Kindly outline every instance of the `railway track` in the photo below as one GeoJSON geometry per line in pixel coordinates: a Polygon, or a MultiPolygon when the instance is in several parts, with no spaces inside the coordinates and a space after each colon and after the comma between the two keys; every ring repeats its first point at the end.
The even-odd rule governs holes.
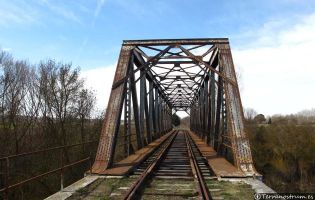
{"type": "MultiPolygon", "coordinates": [[[[142,191],[147,187],[153,187],[149,185],[156,180],[164,180],[171,181],[169,186],[176,185],[179,181],[182,181],[181,189],[188,185],[190,187],[185,190],[190,191],[191,198],[202,199],[212,199],[204,178],[210,178],[213,174],[191,138],[188,132],[184,130],[176,130],[159,148],[139,166],[134,171],[132,176],[136,176],[137,178],[133,185],[129,189],[123,199],[139,199],[146,195],[153,196],[165,196],[165,199],[170,199],[170,196],[179,196],[183,195],[171,190],[171,192],[164,192],[168,189],[159,189],[154,187],[155,190],[147,192],[142,191]],[[194,189],[197,192],[193,192],[194,189]]],[[[185,195],[187,195],[186,191],[185,195]]]]}

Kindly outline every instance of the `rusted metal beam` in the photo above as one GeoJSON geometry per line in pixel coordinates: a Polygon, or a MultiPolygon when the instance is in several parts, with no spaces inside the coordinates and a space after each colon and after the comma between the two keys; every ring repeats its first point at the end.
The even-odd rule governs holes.
{"type": "MultiPolygon", "coordinates": [[[[241,169],[244,173],[248,175],[252,175],[256,173],[254,168],[248,139],[245,131],[244,124],[244,116],[243,111],[238,85],[233,85],[229,82],[225,82],[224,85],[226,100],[227,113],[229,125],[228,128],[228,133],[232,138],[232,146],[235,150],[234,153],[234,157],[235,165],[241,169]]],[[[229,44],[219,44],[218,47],[220,51],[219,61],[219,65],[223,67],[223,74],[232,81],[237,83],[236,75],[232,58],[232,56],[229,44]]]]}
{"type": "MultiPolygon", "coordinates": [[[[117,136],[120,123],[120,119],[123,102],[123,100],[125,89],[125,84],[120,84],[120,85],[112,89],[109,100],[101,133],[96,158],[92,170],[94,173],[98,173],[106,169],[112,165],[116,142],[116,138],[117,136]]],[[[120,80],[127,76],[128,67],[132,59],[132,52],[133,46],[123,46],[121,50],[118,62],[114,79],[113,84],[114,85],[120,80]]]]}
{"type": "MultiPolygon", "coordinates": [[[[223,84],[222,77],[218,77],[219,81],[218,81],[219,83],[217,91],[217,99],[216,110],[213,110],[213,112],[216,112],[215,117],[214,131],[213,134],[214,135],[213,140],[213,146],[216,151],[218,150],[219,142],[220,128],[221,122],[222,124],[221,119],[223,119],[222,107],[223,95],[223,84]]],[[[222,71],[222,68],[221,65],[219,70],[222,71]]]]}
{"type": "Polygon", "coordinates": [[[133,108],[135,128],[137,139],[137,148],[139,149],[145,146],[146,145],[146,141],[144,137],[144,133],[141,129],[141,123],[144,121],[141,121],[141,117],[139,120],[140,115],[139,113],[139,109],[137,93],[137,88],[135,82],[135,77],[133,68],[133,64],[129,67],[131,67],[130,76],[131,87],[132,97],[133,108]]]}
{"type": "Polygon", "coordinates": [[[228,39],[229,38],[197,38],[195,39],[163,39],[143,40],[125,40],[123,41],[123,45],[131,45],[136,46],[140,45],[151,46],[172,45],[180,44],[183,45],[194,45],[213,44],[221,44],[221,43],[225,44],[229,42],[228,39]]]}

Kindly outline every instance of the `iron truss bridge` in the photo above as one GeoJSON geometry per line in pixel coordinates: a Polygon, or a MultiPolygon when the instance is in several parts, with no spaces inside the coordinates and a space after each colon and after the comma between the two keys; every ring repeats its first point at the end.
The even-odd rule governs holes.
{"type": "Polygon", "coordinates": [[[216,151],[217,155],[223,156],[246,175],[250,176],[255,174],[250,147],[244,128],[244,115],[228,38],[203,38],[201,39],[178,39],[144,40],[127,40],[123,41],[104,121],[97,153],[92,169],[93,173],[100,174],[105,170],[112,168],[117,162],[131,155],[172,130],[172,114],[178,111],[183,111],[190,115],[190,130],[195,133],[216,151]]]}

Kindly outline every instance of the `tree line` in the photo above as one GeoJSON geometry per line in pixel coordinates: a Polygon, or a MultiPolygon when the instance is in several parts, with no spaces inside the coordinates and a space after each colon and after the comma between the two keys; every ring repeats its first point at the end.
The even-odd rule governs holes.
{"type": "Polygon", "coordinates": [[[35,147],[66,144],[73,141],[73,134],[80,134],[80,137],[74,137],[84,141],[94,136],[87,135],[85,131],[87,121],[90,120],[95,103],[95,95],[93,91],[84,87],[84,82],[80,77],[80,72],[79,68],[73,68],[71,63],[63,63],[52,60],[43,61],[33,66],[24,60],[17,60],[3,50],[0,54],[0,132],[1,142],[5,142],[1,145],[1,155],[17,154],[34,148],[33,143],[35,147]],[[40,145],[35,140],[43,140],[44,137],[45,142],[40,145]],[[74,133],[69,129],[74,128],[78,130],[74,133]]]}
{"type": "MultiPolygon", "coordinates": [[[[295,114],[287,115],[281,115],[265,116],[256,112],[255,110],[250,108],[244,110],[245,118],[245,129],[250,142],[254,164],[257,170],[263,177],[263,181],[274,190],[278,192],[315,192],[315,109],[304,110],[295,114]]],[[[181,119],[183,128],[189,128],[189,116],[181,119]]]]}
{"type": "Polygon", "coordinates": [[[246,130],[249,138],[253,156],[254,163],[256,168],[264,177],[264,182],[278,192],[313,192],[315,189],[315,109],[305,110],[296,114],[286,115],[274,115],[266,118],[252,109],[248,110],[245,110],[246,124],[246,130]]]}
{"type": "MultiPolygon", "coordinates": [[[[94,140],[98,140],[102,122],[102,116],[93,116],[95,112],[95,103],[96,99],[94,91],[85,87],[84,81],[80,76],[80,69],[73,67],[71,63],[66,63],[58,62],[52,59],[42,61],[37,64],[31,64],[25,60],[16,59],[10,54],[0,50],[0,157],[32,151],[45,148],[78,143],[94,140]]],[[[39,165],[33,166],[25,165],[25,161],[15,161],[10,164],[15,168],[11,175],[11,179],[17,179],[22,176],[26,176],[25,172],[26,168],[30,168],[27,173],[35,173],[39,168],[44,171],[50,167],[58,159],[58,155],[50,155],[49,159],[31,158],[31,161],[39,165]]],[[[65,154],[66,162],[80,156],[85,149],[90,147],[83,146],[83,149],[76,149],[73,156],[66,149],[65,154]]],[[[3,184],[3,176],[4,164],[0,162],[0,179],[3,184]]],[[[28,192],[36,190],[35,186],[30,186],[28,192]]],[[[55,192],[46,185],[46,192],[55,192]]],[[[70,179],[77,177],[74,171],[70,179]]],[[[95,151],[97,145],[93,144],[93,151],[95,151]]]]}

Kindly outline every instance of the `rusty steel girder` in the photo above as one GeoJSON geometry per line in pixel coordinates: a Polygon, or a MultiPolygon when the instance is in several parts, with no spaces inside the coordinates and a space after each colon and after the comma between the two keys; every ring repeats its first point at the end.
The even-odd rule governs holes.
{"type": "MultiPolygon", "coordinates": [[[[115,147],[115,141],[117,134],[118,125],[118,121],[120,121],[121,112],[121,108],[123,103],[124,84],[122,84],[111,91],[110,97],[106,111],[106,113],[102,128],[102,131],[100,136],[100,140],[95,161],[92,169],[93,173],[97,173],[107,168],[111,165],[114,151],[115,147]]],[[[118,65],[117,66],[114,80],[113,85],[118,81],[126,76],[127,72],[128,66],[131,60],[131,52],[133,48],[132,46],[123,46],[120,53],[118,65]]]]}
{"type": "Polygon", "coordinates": [[[123,42],[110,97],[101,134],[97,155],[93,168],[93,173],[100,173],[105,170],[112,167],[116,159],[120,159],[129,155],[135,150],[140,149],[155,139],[160,137],[172,129],[171,118],[173,112],[184,111],[190,115],[190,128],[202,138],[217,151],[218,155],[224,156],[247,175],[252,175],[256,174],[253,164],[249,142],[244,129],[244,123],[243,110],[228,38],[202,38],[200,39],[172,39],[150,40],[127,40],[123,42]],[[123,156],[120,155],[120,149],[124,149],[123,156]]]}
{"type": "Polygon", "coordinates": [[[223,74],[237,84],[232,85],[228,82],[224,84],[224,88],[226,97],[227,117],[229,129],[228,135],[232,138],[231,142],[234,150],[234,155],[235,164],[246,174],[250,175],[254,172],[253,162],[249,142],[245,131],[244,130],[244,116],[243,111],[236,75],[231,52],[229,44],[221,44],[217,46],[220,50],[219,59],[219,65],[223,66],[223,74]]]}

